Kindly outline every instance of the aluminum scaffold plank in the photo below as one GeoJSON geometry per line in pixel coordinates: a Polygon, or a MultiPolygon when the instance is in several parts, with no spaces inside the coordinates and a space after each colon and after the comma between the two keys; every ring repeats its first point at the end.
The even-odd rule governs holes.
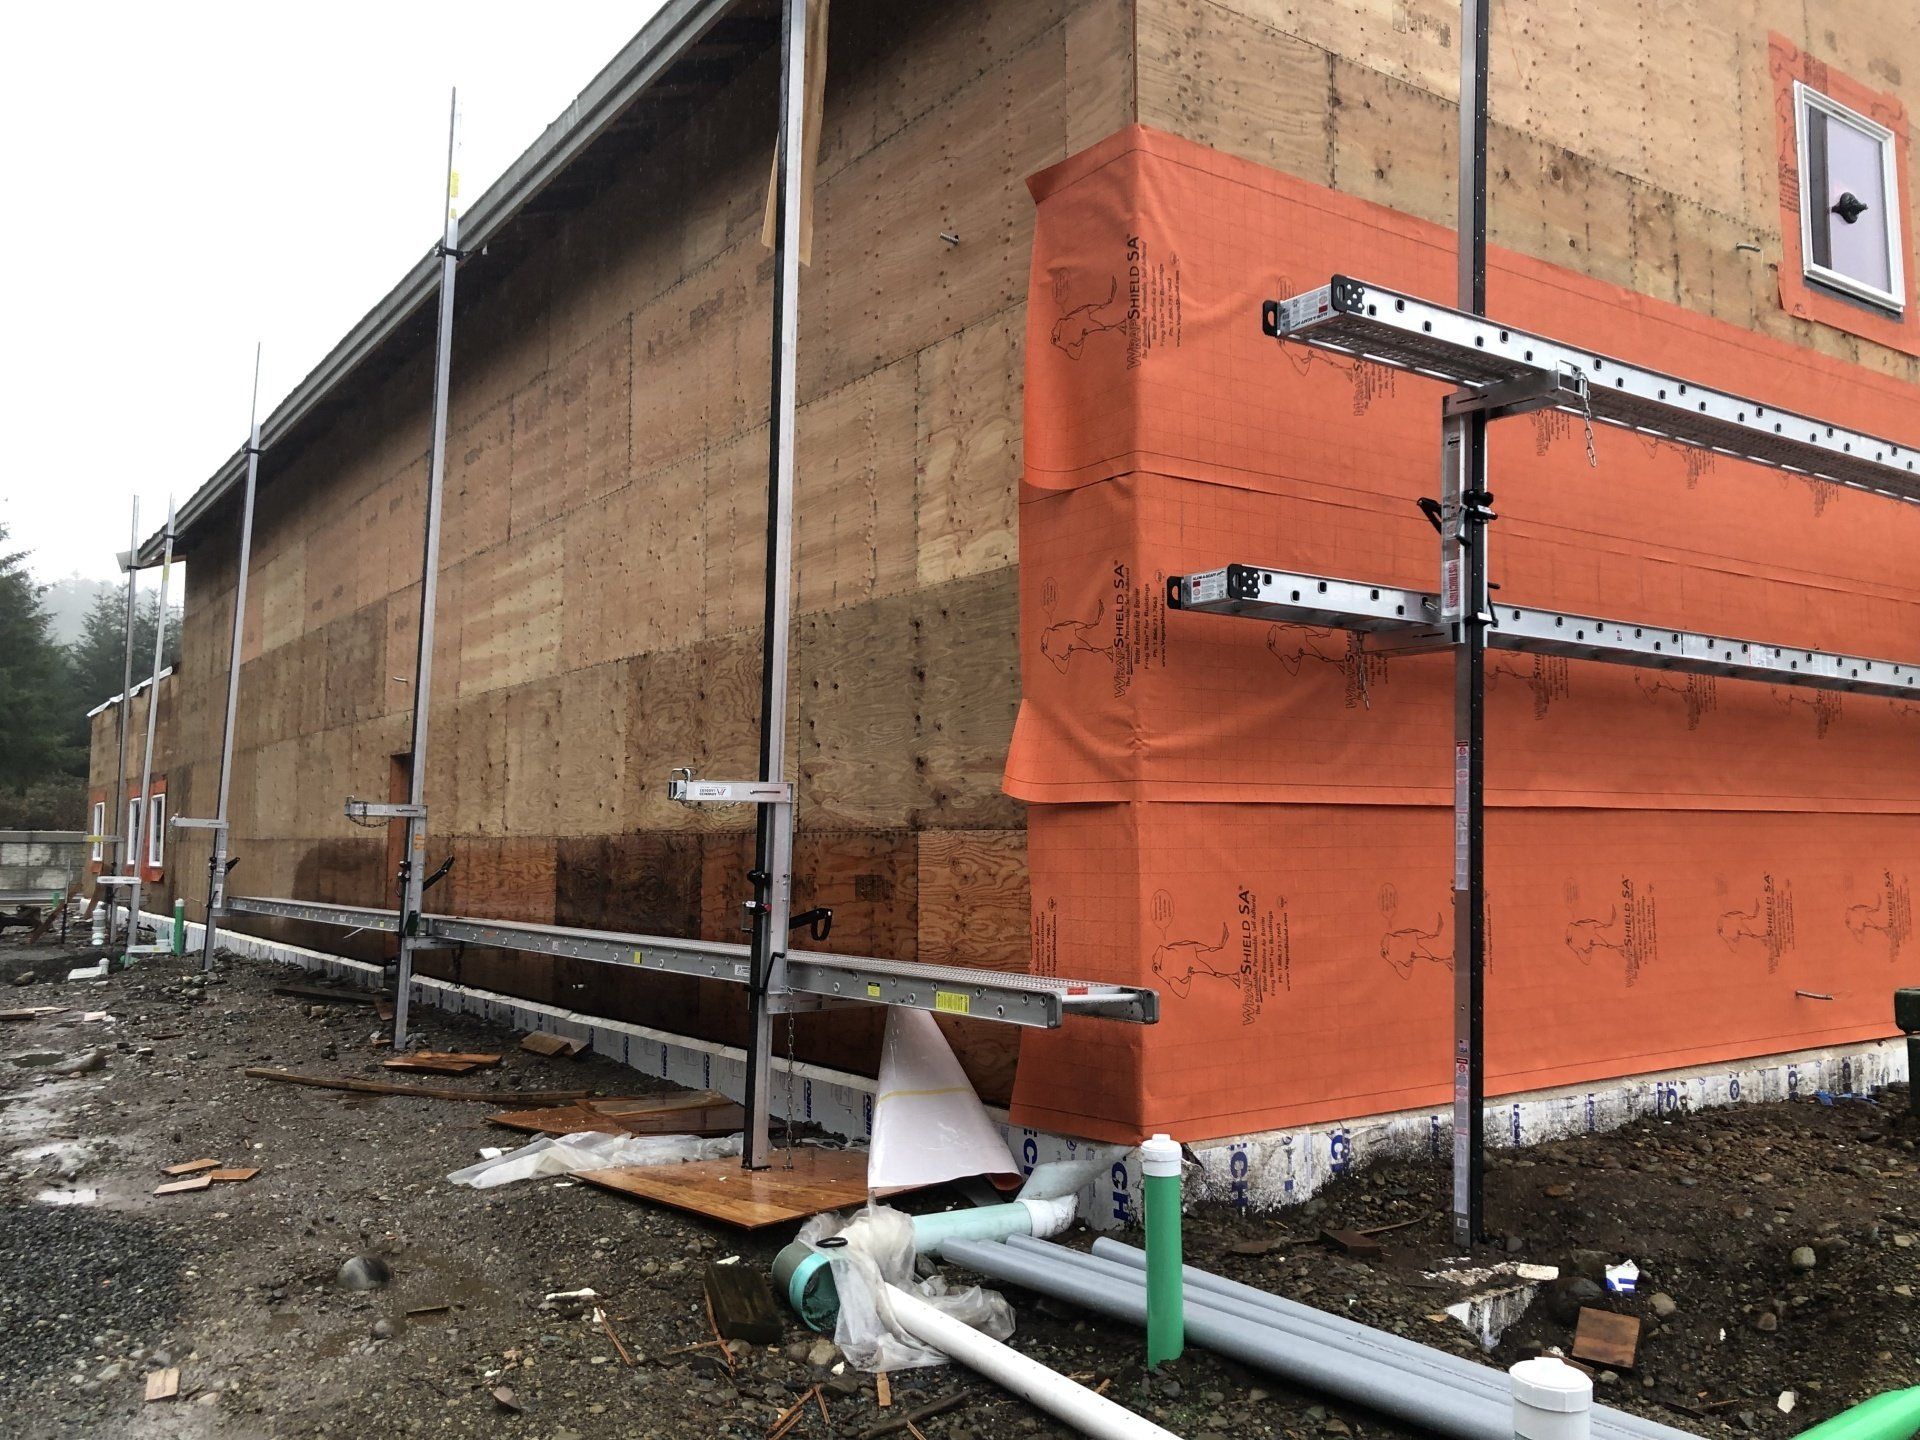
{"type": "Polygon", "coordinates": [[[1553,407],[1669,441],[1906,500],[1920,500],[1920,449],[1758,402],[1338,274],[1326,286],[1263,306],[1262,328],[1271,336],[1353,356],[1456,385],[1479,387],[1569,372],[1584,377],[1590,410],[1571,397],[1553,407]]]}
{"type": "MultiPolygon", "coordinates": [[[[1151,1025],[1158,1020],[1158,994],[1151,989],[1108,983],[872,958],[789,951],[786,956],[788,989],[820,1000],[902,1007],[1036,1028],[1056,1028],[1072,1015],[1151,1025]]],[[[469,945],[513,950],[749,985],[753,950],[747,945],[569,928],[532,923],[425,914],[419,916],[418,938],[428,946],[469,945]]],[[[399,926],[397,911],[265,897],[230,897],[230,912],[392,934],[399,926]]]]}
{"type": "MultiPolygon", "coordinates": [[[[1779,646],[1752,640],[1495,602],[1486,640],[1488,650],[1552,655],[1636,667],[1886,697],[1920,695],[1920,664],[1779,646]]],[[[1256,566],[1236,565],[1169,580],[1169,603],[1176,609],[1362,632],[1368,636],[1367,647],[1383,653],[1450,650],[1451,642],[1440,622],[1440,597],[1435,593],[1256,566]]]]}

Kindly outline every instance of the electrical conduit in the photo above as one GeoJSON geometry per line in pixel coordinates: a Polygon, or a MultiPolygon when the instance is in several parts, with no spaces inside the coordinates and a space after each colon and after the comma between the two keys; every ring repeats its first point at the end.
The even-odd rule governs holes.
{"type": "Polygon", "coordinates": [[[1179,1440],[1171,1432],[1101,1396],[1032,1359],[946,1315],[898,1287],[887,1286],[887,1299],[895,1321],[918,1341],[944,1353],[1082,1433],[1100,1440],[1179,1440]]]}

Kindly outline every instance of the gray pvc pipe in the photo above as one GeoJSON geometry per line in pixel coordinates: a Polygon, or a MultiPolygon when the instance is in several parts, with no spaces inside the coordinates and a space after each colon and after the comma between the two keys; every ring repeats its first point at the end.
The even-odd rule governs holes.
{"type": "MultiPolygon", "coordinates": [[[[1511,1385],[1506,1374],[1468,1359],[1374,1328],[1187,1265],[1183,1275],[1188,1286],[1239,1301],[1307,1325],[1320,1335],[1343,1337],[1442,1372],[1481,1393],[1510,1397],[1511,1385]]],[[[1610,1431],[1649,1440],[1698,1440],[1691,1433],[1612,1407],[1595,1405],[1591,1411],[1596,1432],[1610,1431]]],[[[1092,1254],[1144,1275],[1145,1255],[1140,1249],[1100,1236],[1093,1241],[1092,1254]]]]}
{"type": "MultiPolygon", "coordinates": [[[[1357,1334],[1320,1325],[1299,1315],[1261,1305],[1248,1298],[1197,1284],[1197,1277],[1205,1273],[1186,1266],[1186,1297],[1290,1336],[1321,1344],[1406,1371],[1425,1372],[1407,1378],[1426,1378],[1506,1403],[1511,1395],[1506,1375],[1462,1361],[1475,1375],[1464,1374],[1439,1362],[1456,1358],[1409,1341],[1404,1348],[1381,1343],[1394,1337],[1356,1325],[1357,1334]]],[[[1023,1252],[1054,1256],[1113,1282],[1131,1286],[1144,1283],[1144,1272],[1117,1259],[1075,1251],[1067,1248],[1014,1238],[1007,1243],[1023,1252]]]]}
{"type": "MultiPolygon", "coordinates": [[[[1459,1440],[1512,1440],[1512,1407],[1437,1380],[1411,1384],[1406,1373],[1382,1362],[1342,1351],[1320,1339],[1279,1333],[1271,1327],[1216,1307],[1204,1293],[1188,1292],[1185,1319],[1186,1334],[1197,1344],[1298,1384],[1353,1400],[1381,1413],[1459,1440]]],[[[1069,1301],[1091,1311],[1141,1326],[1146,1320],[1145,1286],[1126,1285],[1058,1257],[997,1243],[957,1241],[945,1246],[945,1258],[997,1279],[1069,1301]]]]}

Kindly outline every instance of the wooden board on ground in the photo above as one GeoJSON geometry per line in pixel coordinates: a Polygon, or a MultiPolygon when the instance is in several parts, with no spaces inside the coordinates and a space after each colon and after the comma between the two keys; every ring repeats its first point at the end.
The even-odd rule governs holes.
{"type": "Polygon", "coordinates": [[[163,1173],[174,1177],[190,1175],[206,1170],[211,1170],[220,1166],[222,1162],[214,1158],[202,1158],[163,1167],[163,1173]]]}
{"type": "Polygon", "coordinates": [[[21,1022],[34,1020],[60,1013],[63,1007],[53,1006],[29,1007],[16,1009],[0,1010],[0,1022],[21,1022]]]}
{"type": "Polygon", "coordinates": [[[557,1105],[586,1098],[592,1092],[584,1090],[528,1091],[478,1091],[407,1085],[341,1076],[320,1076],[260,1067],[248,1067],[242,1072],[247,1077],[311,1087],[393,1097],[405,1097],[490,1103],[517,1102],[527,1105],[557,1105]]]}
{"type": "Polygon", "coordinates": [[[586,1042],[543,1032],[532,1032],[523,1037],[520,1043],[522,1049],[533,1053],[556,1058],[575,1058],[586,1049],[586,1042]]]}
{"type": "Polygon", "coordinates": [[[802,1148],[792,1151],[793,1167],[786,1169],[783,1156],[776,1156],[771,1169],[747,1172],[737,1158],[655,1166],[622,1166],[576,1173],[575,1178],[610,1191],[693,1212],[743,1228],[760,1228],[866,1202],[866,1152],[802,1148]]]}
{"type": "Polygon", "coordinates": [[[157,1186],[152,1193],[156,1196],[163,1196],[207,1189],[212,1183],[211,1173],[204,1172],[185,1179],[168,1182],[157,1186]]]}
{"type": "Polygon", "coordinates": [[[1583,1306],[1580,1312],[1571,1352],[1574,1357],[1617,1369],[1634,1369],[1641,1322],[1635,1317],[1583,1306]]]}
{"type": "Polygon", "coordinates": [[[259,1167],[233,1167],[215,1169],[208,1172],[208,1177],[213,1183],[242,1183],[251,1179],[259,1173],[259,1167]]]}
{"type": "Polygon", "coordinates": [[[491,1123],[522,1132],[558,1135],[591,1132],[638,1135],[681,1134],[711,1136],[732,1134],[744,1127],[743,1107],[714,1092],[704,1091],[682,1096],[593,1099],[546,1109],[500,1113],[489,1117],[491,1123]]]}
{"type": "Polygon", "coordinates": [[[383,998],[379,993],[371,990],[357,990],[338,987],[289,983],[273,987],[273,993],[277,995],[341,1004],[377,1005],[383,998]]]}
{"type": "Polygon", "coordinates": [[[419,1051],[410,1054],[392,1057],[382,1062],[383,1068],[453,1074],[465,1074],[477,1069],[499,1066],[503,1058],[500,1054],[452,1052],[419,1051]]]}
{"type": "Polygon", "coordinates": [[[717,1330],[723,1339],[744,1341],[757,1345],[775,1345],[784,1337],[784,1325],[765,1276],[760,1270],[741,1263],[719,1264],[710,1261],[705,1265],[704,1288],[717,1330]]]}
{"type": "Polygon", "coordinates": [[[179,1367],[169,1367],[148,1373],[145,1379],[144,1401],[151,1402],[175,1398],[179,1393],[180,1373],[179,1367]]]}

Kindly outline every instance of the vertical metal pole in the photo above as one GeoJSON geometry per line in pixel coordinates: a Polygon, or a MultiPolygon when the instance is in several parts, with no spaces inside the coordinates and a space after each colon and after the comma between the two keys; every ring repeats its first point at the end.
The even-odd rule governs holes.
{"type": "Polygon", "coordinates": [[[163,665],[165,632],[167,627],[167,602],[175,522],[174,506],[170,500],[163,542],[163,556],[158,596],[156,626],[146,722],[142,780],[139,792],[142,816],[139,835],[128,837],[129,848],[135,851],[130,872],[134,878],[129,888],[128,941],[127,950],[132,952],[137,941],[141,896],[140,870],[145,861],[141,851],[150,853],[152,826],[150,801],[158,703],[158,683],[163,665]]]}
{"type": "Polygon", "coordinates": [[[393,1040],[395,1051],[404,1050],[408,1039],[412,960],[421,908],[426,836],[424,801],[433,649],[456,272],[458,259],[458,105],[456,89],[451,104],[444,232],[439,249],[441,265],[428,484],[426,504],[417,655],[413,692],[409,805],[403,854],[397,879],[401,897],[393,1040]]]}
{"type": "MultiPolygon", "coordinates": [[[[766,583],[763,646],[760,777],[772,783],[785,780],[786,715],[791,588],[791,546],[796,402],[798,251],[801,200],[806,0],[783,0],[783,19],[776,206],[766,583]]],[[[751,1025],[747,1054],[743,1166],[761,1170],[770,1164],[770,1078],[775,1007],[784,989],[784,955],[790,915],[794,811],[791,801],[759,806],[753,879],[755,897],[750,984],[751,1025]]]]}
{"type": "Polygon", "coordinates": [[[257,404],[261,346],[256,345],[256,362],[250,418],[237,573],[212,851],[209,863],[209,886],[204,928],[203,970],[210,973],[214,967],[217,924],[224,912],[229,851],[228,814],[241,655],[259,457],[261,449],[257,404]]]}
{"type": "MultiPolygon", "coordinates": [[[[1485,875],[1484,871],[1485,687],[1484,662],[1488,609],[1485,412],[1477,411],[1444,424],[1445,511],[1450,521],[1443,560],[1443,605],[1454,618],[1455,703],[1453,879],[1455,931],[1453,1237],[1456,1249],[1469,1250],[1483,1235],[1485,875]]],[[[1486,303],[1486,169],[1489,0],[1462,0],[1459,159],[1458,306],[1483,315],[1486,303]]]]}
{"type": "MultiPolygon", "coordinates": [[[[113,808],[109,816],[111,828],[121,831],[119,839],[108,843],[103,851],[108,873],[120,874],[129,851],[130,841],[127,835],[125,785],[134,636],[137,616],[137,554],[139,547],[139,499],[136,494],[133,498],[129,549],[127,553],[127,581],[124,634],[123,683],[118,710],[118,749],[113,791],[113,808]]],[[[116,891],[110,894],[108,903],[107,938],[109,946],[113,945],[117,911],[116,891]]]]}

